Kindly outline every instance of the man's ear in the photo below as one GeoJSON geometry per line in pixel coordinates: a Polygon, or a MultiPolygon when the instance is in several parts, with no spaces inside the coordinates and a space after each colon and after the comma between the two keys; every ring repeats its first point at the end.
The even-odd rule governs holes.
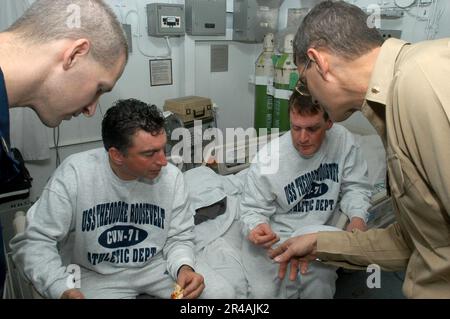
{"type": "Polygon", "coordinates": [[[310,48],[307,50],[307,54],[312,61],[314,61],[315,66],[320,75],[325,79],[329,71],[329,66],[330,68],[329,62],[326,55],[325,55],[320,51],[314,48],[310,48]]]}
{"type": "Polygon", "coordinates": [[[63,55],[63,66],[64,70],[67,70],[74,66],[78,61],[78,59],[89,54],[91,44],[89,40],[85,39],[78,39],[73,42],[68,46],[66,48],[63,55]]]}
{"type": "Polygon", "coordinates": [[[124,155],[116,148],[115,147],[111,147],[108,151],[109,156],[111,160],[115,164],[119,166],[123,164],[124,159],[124,155]]]}
{"type": "Polygon", "coordinates": [[[332,120],[328,119],[326,122],[326,128],[327,130],[331,129],[334,123],[332,120]]]}

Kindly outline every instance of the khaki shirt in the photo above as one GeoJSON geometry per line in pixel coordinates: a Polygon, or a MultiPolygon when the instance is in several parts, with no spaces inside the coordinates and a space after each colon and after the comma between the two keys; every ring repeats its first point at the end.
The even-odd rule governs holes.
{"type": "Polygon", "coordinates": [[[384,270],[406,270],[403,292],[408,298],[450,298],[450,38],[411,44],[395,39],[387,40],[382,47],[372,75],[362,112],[373,125],[383,140],[387,153],[387,164],[389,181],[397,222],[385,229],[373,229],[366,232],[319,233],[317,246],[318,256],[323,260],[338,261],[332,263],[349,268],[377,263],[384,270]]]}

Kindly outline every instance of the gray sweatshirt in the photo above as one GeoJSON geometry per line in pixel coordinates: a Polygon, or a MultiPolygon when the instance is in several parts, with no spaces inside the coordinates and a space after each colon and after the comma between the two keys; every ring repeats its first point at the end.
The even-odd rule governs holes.
{"type": "Polygon", "coordinates": [[[175,281],[179,267],[184,264],[194,267],[193,242],[193,214],[188,203],[183,175],[176,167],[170,164],[163,168],[159,176],[154,181],[146,180],[124,181],[116,176],[110,166],[107,152],[101,148],[69,156],[56,171],[44,189],[41,198],[28,210],[26,231],[11,240],[14,261],[42,295],[52,298],[59,298],[67,288],[66,282],[69,275],[66,265],[75,264],[104,275],[109,275],[126,270],[143,267],[150,264],[153,258],[164,257],[167,261],[167,269],[175,281]]]}
{"type": "Polygon", "coordinates": [[[332,128],[328,130],[320,149],[313,156],[308,158],[302,157],[293,145],[291,133],[287,132],[276,141],[280,143],[278,152],[273,146],[274,140],[268,144],[258,153],[258,157],[250,167],[240,207],[244,235],[261,223],[269,223],[273,230],[283,239],[290,237],[293,232],[301,227],[313,225],[323,225],[330,221],[333,216],[340,209],[350,218],[359,217],[367,221],[367,210],[370,206],[371,187],[368,181],[367,165],[361,154],[360,149],[351,133],[341,125],[334,124],[332,128]],[[279,168],[276,172],[268,173],[267,167],[275,167],[277,163],[279,168]]]}

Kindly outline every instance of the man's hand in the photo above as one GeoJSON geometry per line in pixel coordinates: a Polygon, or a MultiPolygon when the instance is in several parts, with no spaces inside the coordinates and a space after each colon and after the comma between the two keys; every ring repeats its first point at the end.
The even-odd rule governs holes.
{"type": "Polygon", "coordinates": [[[61,299],[85,299],[85,297],[79,289],[69,289],[71,290],[67,290],[62,294],[61,299]]]}
{"type": "Polygon", "coordinates": [[[315,233],[293,237],[287,240],[275,248],[269,250],[269,256],[277,262],[280,263],[279,274],[279,279],[284,279],[289,261],[291,265],[289,280],[296,280],[299,267],[302,274],[306,273],[308,267],[308,263],[316,259],[317,235],[316,233],[315,233]]]}
{"type": "Polygon", "coordinates": [[[365,231],[367,230],[367,226],[365,222],[362,218],[357,217],[353,217],[350,222],[346,228],[346,232],[347,231],[351,232],[353,229],[357,229],[364,232],[365,231]]]}
{"type": "Polygon", "coordinates": [[[254,244],[260,246],[262,246],[266,248],[269,248],[274,244],[280,240],[279,236],[275,233],[272,230],[269,224],[265,223],[257,225],[254,229],[253,228],[250,232],[248,236],[248,240],[254,244]]]}
{"type": "Polygon", "coordinates": [[[205,287],[204,280],[203,276],[195,272],[189,265],[184,265],[180,267],[178,274],[177,283],[184,291],[183,295],[183,299],[194,299],[200,296],[205,287]]]}

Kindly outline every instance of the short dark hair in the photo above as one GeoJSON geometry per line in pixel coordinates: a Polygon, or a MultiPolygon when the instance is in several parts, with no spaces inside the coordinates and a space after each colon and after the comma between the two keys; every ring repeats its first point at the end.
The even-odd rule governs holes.
{"type": "Polygon", "coordinates": [[[316,5],[306,16],[302,22],[296,34],[294,41],[294,53],[296,65],[306,63],[306,53],[309,48],[325,48],[337,55],[348,60],[353,60],[369,52],[373,49],[382,45],[384,40],[377,29],[368,25],[368,16],[357,6],[341,1],[325,1],[316,5]]]}
{"type": "Polygon", "coordinates": [[[295,110],[299,114],[304,116],[307,115],[314,115],[318,114],[323,111],[323,116],[326,121],[329,120],[329,115],[319,104],[314,102],[310,96],[304,96],[299,94],[295,89],[290,97],[288,109],[290,113],[295,110]]]}
{"type": "Polygon", "coordinates": [[[118,100],[106,113],[102,123],[102,137],[104,146],[106,150],[114,147],[124,154],[127,154],[128,148],[132,146],[132,136],[139,130],[143,130],[150,133],[155,136],[161,133],[164,128],[165,120],[161,111],[154,105],[150,105],[135,99],[118,100]]]}

